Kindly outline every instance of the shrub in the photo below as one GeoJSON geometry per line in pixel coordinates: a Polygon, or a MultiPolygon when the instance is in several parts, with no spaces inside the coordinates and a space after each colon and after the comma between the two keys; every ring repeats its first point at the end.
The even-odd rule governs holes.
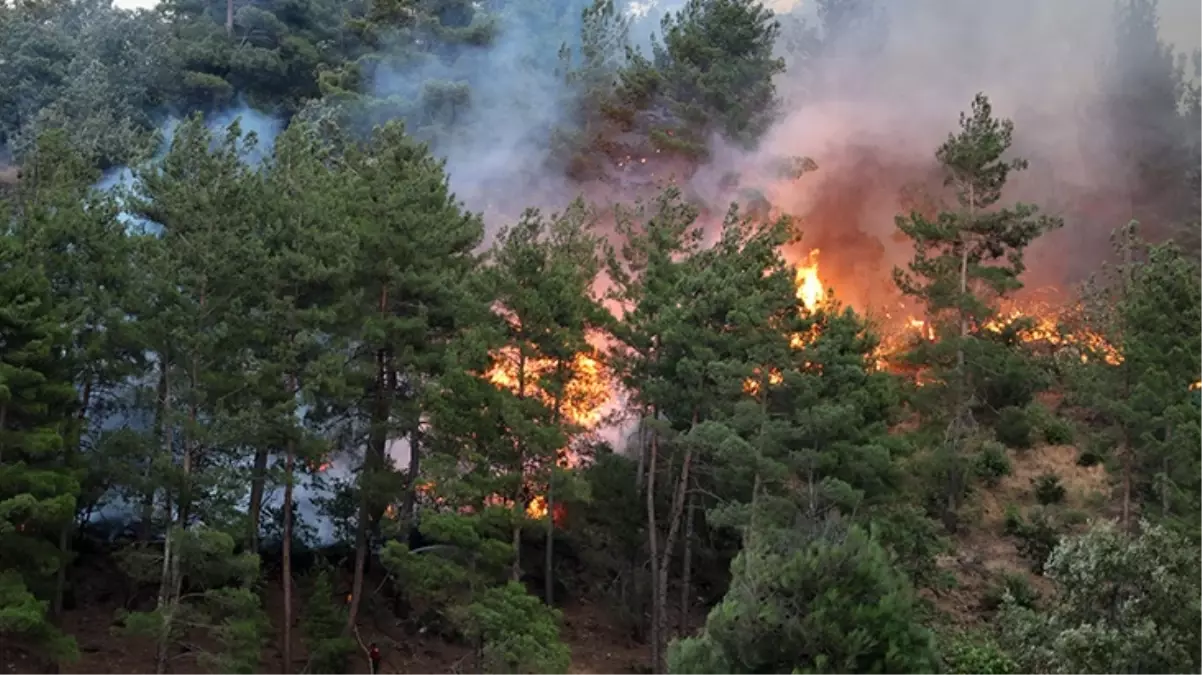
{"type": "Polygon", "coordinates": [[[1058,475],[1049,472],[1043,474],[1032,480],[1035,497],[1040,504],[1045,506],[1062,502],[1065,496],[1066,492],[1065,488],[1062,484],[1058,475]]]}
{"type": "Polygon", "coordinates": [[[1088,448],[1080,450],[1076,464],[1083,467],[1091,467],[1100,464],[1104,461],[1104,457],[1097,451],[1093,449],[1088,448]]]}
{"type": "Polygon", "coordinates": [[[1024,522],[1022,515],[1018,507],[1013,504],[1008,504],[1005,508],[1003,520],[1003,533],[1012,536],[1016,536],[1021,532],[1024,522]]]}
{"type": "Polygon", "coordinates": [[[1039,599],[1039,594],[1030,584],[1026,576],[1012,572],[1005,572],[999,581],[992,585],[986,592],[982,600],[982,607],[987,611],[994,611],[1000,608],[1008,594],[1017,606],[1028,608],[1034,608],[1039,599]]]}
{"type": "Polygon", "coordinates": [[[1030,421],[1027,414],[1023,409],[1015,407],[1008,407],[1001,410],[995,429],[997,440],[1008,447],[1018,449],[1026,449],[1032,446],[1032,430],[1030,421]]]}
{"type": "Polygon", "coordinates": [[[1004,446],[996,442],[985,441],[975,459],[974,466],[975,473],[986,485],[992,487],[997,485],[1001,478],[1012,474],[1012,467],[1004,446]]]}
{"type": "Polygon", "coordinates": [[[1010,656],[990,636],[982,634],[959,633],[940,641],[940,657],[943,663],[943,672],[962,674],[1003,675],[1018,672],[1018,666],[1010,656]]]}
{"type": "Polygon", "coordinates": [[[1042,574],[1046,562],[1051,553],[1059,543],[1060,537],[1058,530],[1053,523],[1042,510],[1037,510],[1032,516],[1030,520],[1021,524],[1016,535],[1019,540],[1018,547],[1020,555],[1029,561],[1035,573],[1042,574]]]}
{"type": "Polygon", "coordinates": [[[1044,422],[1042,430],[1044,439],[1048,444],[1057,445],[1066,445],[1072,443],[1074,438],[1074,430],[1071,424],[1067,420],[1057,417],[1052,417],[1044,422]]]}

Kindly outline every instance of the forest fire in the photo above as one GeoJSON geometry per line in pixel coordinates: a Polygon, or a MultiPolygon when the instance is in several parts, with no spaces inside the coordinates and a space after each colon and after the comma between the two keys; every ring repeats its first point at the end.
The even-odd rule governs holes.
{"type": "Polygon", "coordinates": [[[516,349],[509,348],[494,354],[494,364],[484,377],[493,384],[520,394],[536,397],[550,408],[558,407],[560,413],[575,425],[585,429],[593,429],[600,422],[602,410],[611,397],[611,384],[605,368],[595,356],[582,352],[576,354],[570,363],[558,364],[553,359],[539,358],[527,358],[523,361],[516,349]],[[542,384],[543,380],[556,377],[555,372],[557,367],[564,367],[566,381],[563,394],[558,401],[542,384]],[[524,378],[518,375],[524,370],[524,378]],[[524,386],[526,391],[517,391],[524,386]]]}
{"type": "MultiPolygon", "coordinates": [[[[1057,350],[1070,347],[1084,364],[1095,354],[1109,365],[1122,364],[1122,354],[1097,333],[1086,330],[1069,331],[1058,321],[1065,308],[1055,303],[1033,301],[1005,300],[998,315],[977,329],[995,334],[1014,329],[1016,339],[1028,344],[1043,344],[1057,350]]],[[[895,358],[916,340],[936,341],[937,337],[935,324],[911,315],[905,317],[906,307],[903,302],[898,307],[905,319],[894,320],[893,313],[885,313],[884,334],[874,360],[874,367],[879,370],[892,369],[895,358]]],[[[795,276],[796,297],[804,312],[814,312],[827,301],[827,290],[821,276],[818,261],[819,249],[813,249],[796,265],[795,276]]],[[[759,368],[743,384],[744,394],[757,396],[763,385],[774,386],[783,383],[783,376],[778,369],[770,368],[765,379],[759,368]]],[[[791,336],[791,347],[799,350],[817,338],[818,326],[809,332],[791,336]]]]}
{"type": "MultiPolygon", "coordinates": [[[[509,348],[494,354],[494,366],[483,375],[491,384],[518,394],[536,397],[551,409],[558,413],[579,430],[592,431],[600,423],[603,410],[613,396],[613,384],[606,368],[596,356],[582,352],[577,353],[569,363],[559,363],[552,359],[542,358],[523,358],[517,349],[509,348]],[[558,397],[546,389],[545,382],[556,377],[559,368],[564,369],[563,393],[558,397]]],[[[542,495],[536,495],[525,507],[526,516],[534,520],[542,520],[548,516],[548,499],[542,495]]],[[[567,469],[579,463],[579,456],[568,446],[559,451],[557,463],[567,469]]],[[[550,510],[554,523],[559,524],[565,515],[562,505],[554,504],[550,510]]],[[[511,505],[512,500],[504,500],[511,505]]]]}
{"type": "Polygon", "coordinates": [[[825,298],[826,290],[819,276],[818,256],[820,251],[815,248],[810,251],[805,261],[797,266],[795,275],[796,297],[803,305],[807,311],[813,312],[825,298]]]}

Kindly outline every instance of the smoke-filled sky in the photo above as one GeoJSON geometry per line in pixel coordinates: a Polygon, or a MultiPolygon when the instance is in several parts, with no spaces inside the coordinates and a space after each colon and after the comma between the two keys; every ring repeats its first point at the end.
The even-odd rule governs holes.
{"type": "MultiPolygon", "coordinates": [[[[1014,152],[1032,161],[1030,170],[1015,177],[1004,199],[1030,201],[1066,218],[1066,228],[1040,241],[1031,251],[1028,282],[1059,284],[1080,280],[1107,252],[1107,235],[1127,217],[1120,206],[1101,204],[1126,185],[1126,168],[1109,150],[1120,131],[1109,127],[1097,112],[1102,88],[1112,84],[1113,70],[1105,65],[1113,50],[1112,3],[1101,0],[908,0],[875,3],[887,13],[884,32],[860,26],[842,37],[805,73],[793,68],[776,82],[784,101],[782,118],[755,154],[719,153],[710,172],[702,170],[693,183],[708,184],[732,169],[752,176],[763,173],[773,155],[806,155],[816,160],[820,170],[790,184],[766,179],[758,187],[780,209],[803,218],[803,249],[821,248],[823,276],[843,298],[859,305],[874,304],[889,292],[889,270],[910,256],[909,246],[893,237],[900,188],[925,174],[937,146],[956,128],[958,113],[967,109],[975,92],[989,95],[996,115],[1013,119],[1016,125],[1014,152]]],[[[1162,37],[1193,48],[1198,45],[1202,9],[1196,0],[1160,0],[1162,37]]],[[[786,53],[789,28],[787,20],[782,36],[786,53]]],[[[776,0],[778,11],[795,2],[776,0]]],[[[813,14],[803,5],[801,16],[813,14]]]]}

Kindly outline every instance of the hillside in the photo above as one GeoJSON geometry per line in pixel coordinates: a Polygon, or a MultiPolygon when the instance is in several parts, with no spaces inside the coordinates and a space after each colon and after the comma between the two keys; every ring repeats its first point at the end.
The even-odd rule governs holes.
{"type": "Polygon", "coordinates": [[[1096,1],[820,0],[772,11],[759,0],[685,0],[673,5],[615,0],[172,0],[131,12],[100,0],[27,0],[0,4],[0,647],[7,672],[363,672],[377,652],[387,673],[1195,672],[1202,668],[1202,219],[1202,54],[1179,54],[1162,37],[1156,0],[1119,0],[1114,13],[1096,12],[1096,1]]]}
{"type": "MultiPolygon", "coordinates": [[[[1033,481],[1045,472],[1058,475],[1066,490],[1064,501],[1055,507],[1074,524],[1070,531],[1083,531],[1088,520],[1118,516],[1114,481],[1101,464],[1087,467],[1078,464],[1079,451],[1072,445],[1041,445],[1022,451],[1009,451],[1014,470],[994,487],[983,488],[968,507],[970,525],[952,541],[952,551],[938,560],[939,567],[954,577],[952,587],[927,596],[955,628],[972,630],[986,627],[994,610],[988,607],[1008,575],[1020,577],[1041,595],[1041,603],[1055,603],[1054,588],[1042,577],[1032,572],[1031,563],[1020,554],[1016,538],[1005,533],[1005,511],[1012,506],[1025,515],[1040,506],[1033,491],[1033,481]]],[[[67,612],[63,629],[79,639],[81,659],[61,671],[65,673],[114,673],[151,672],[154,667],[154,645],[148,641],[113,635],[117,610],[124,606],[128,588],[113,581],[119,578],[102,558],[88,557],[75,572],[77,608],[67,612]]],[[[630,631],[621,629],[610,610],[584,590],[563,606],[563,638],[573,651],[570,673],[647,673],[647,646],[632,638],[630,631]]],[[[470,648],[421,631],[405,629],[382,596],[359,632],[363,643],[383,646],[383,673],[470,672],[470,648]]],[[[281,597],[277,586],[267,588],[265,602],[272,625],[279,625],[282,616],[281,597]]],[[[260,672],[276,672],[280,655],[275,636],[262,654],[260,672]]],[[[173,665],[173,673],[209,672],[185,657],[173,665]]],[[[361,652],[352,662],[350,673],[369,673],[367,658],[361,652]]],[[[294,655],[294,670],[301,672],[308,656],[302,645],[294,655]]],[[[371,587],[382,587],[383,578],[369,577],[371,587]]],[[[27,672],[21,662],[15,662],[13,672],[27,672]]],[[[349,577],[344,577],[342,586],[349,588],[349,577]]]]}

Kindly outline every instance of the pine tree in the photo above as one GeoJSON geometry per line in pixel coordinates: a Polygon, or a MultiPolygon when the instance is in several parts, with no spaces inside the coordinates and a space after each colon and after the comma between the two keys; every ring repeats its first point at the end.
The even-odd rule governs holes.
{"type": "Polygon", "coordinates": [[[405,134],[402,125],[393,123],[377,129],[367,141],[351,144],[344,156],[352,180],[349,191],[350,217],[360,240],[354,283],[363,303],[358,313],[358,371],[363,380],[368,400],[361,413],[367,433],[366,453],[359,481],[360,505],[356,538],[356,563],[348,630],[355,625],[362,596],[363,569],[367,561],[369,533],[376,531],[381,517],[400,480],[388,466],[385,450],[388,440],[398,434],[408,439],[411,459],[404,491],[407,505],[413,503],[421,452],[421,406],[425,390],[440,370],[448,342],[488,309],[480,296],[473,295],[468,283],[479,259],[475,252],[484,234],[479,216],[464,212],[449,189],[443,167],[424,146],[405,134]]]}
{"type": "MultiPolygon", "coordinates": [[[[69,319],[70,343],[67,355],[72,381],[78,394],[77,415],[65,429],[65,465],[81,482],[80,508],[96,503],[113,478],[103,468],[112,454],[100,429],[130,377],[143,371],[144,360],[133,312],[133,292],[136,274],[132,267],[133,241],[117,217],[117,208],[111,199],[88,192],[97,177],[82,156],[72,150],[61,133],[44,135],[26,161],[25,177],[16,199],[20,215],[16,233],[47,272],[55,306],[69,319]]],[[[61,615],[69,565],[60,565],[52,606],[54,615],[61,615]]],[[[59,543],[64,558],[70,560],[70,546],[75,522],[73,518],[61,531],[59,543]]]]}
{"type": "Polygon", "coordinates": [[[1174,243],[1152,246],[1139,239],[1134,221],[1114,233],[1114,245],[1122,263],[1108,269],[1084,289],[1085,326],[1097,332],[1117,350],[1117,357],[1093,353],[1070,371],[1070,395],[1097,415],[1097,440],[1116,448],[1123,493],[1122,524],[1132,527],[1137,509],[1143,503],[1144,516],[1180,526],[1183,531],[1197,537],[1199,472],[1197,408],[1189,396],[1202,371],[1197,346],[1202,339],[1202,299],[1197,262],[1187,258],[1174,243]]]}
{"type": "MultiPolygon", "coordinates": [[[[232,528],[245,533],[235,509],[249,486],[239,479],[245,455],[243,403],[253,392],[246,384],[252,320],[244,308],[255,299],[254,289],[261,288],[262,261],[253,233],[263,194],[260,177],[242,160],[253,143],[234,123],[217,142],[197,115],[179,127],[163,163],[144,168],[136,208],[140,215],[162,226],[161,236],[148,243],[141,261],[150,279],[148,303],[156,310],[145,322],[147,343],[155,352],[159,381],[154,433],[160,446],[152,458],[153,490],[162,493],[168,532],[160,555],[150,549],[134,551],[128,566],[139,577],[153,568],[159,578],[159,603],[152,613],[134,613],[125,619],[130,630],[157,637],[156,669],[164,673],[174,656],[183,622],[198,612],[219,633],[229,621],[242,621],[234,642],[254,641],[261,626],[257,596],[248,588],[257,573],[258,557],[252,553],[235,553],[232,528]],[[185,577],[221,574],[220,570],[237,570],[241,584],[196,597],[183,594],[185,577]],[[157,563],[144,569],[147,557],[157,563]]],[[[249,651],[231,655],[249,659],[249,651]]]]}
{"type": "MultiPolygon", "coordinates": [[[[329,455],[319,428],[301,412],[301,406],[324,408],[339,400],[348,383],[340,372],[348,336],[341,326],[355,314],[351,284],[357,252],[356,232],[348,226],[347,177],[328,148],[319,143],[312,128],[297,124],[276,140],[274,155],[267,170],[266,195],[271,207],[256,235],[264,253],[263,304],[256,312],[260,334],[258,373],[264,433],[256,454],[256,473],[266,470],[268,452],[283,450],[282,563],[283,588],[282,673],[292,670],[293,580],[292,576],[293,498],[298,459],[311,461],[329,455]]],[[[258,503],[252,496],[251,531],[253,543],[258,533],[258,503]]]]}
{"type": "MultiPolygon", "coordinates": [[[[516,225],[499,233],[489,274],[497,290],[496,301],[508,330],[504,357],[513,362],[501,368],[516,375],[516,394],[520,400],[537,399],[531,406],[532,422],[548,428],[548,434],[524,434],[516,432],[518,489],[525,489],[530,478],[546,486],[547,519],[544,599],[549,605],[553,602],[554,480],[567,444],[583,421],[573,417],[573,411],[587,410],[591,401],[582,401],[570,386],[577,377],[576,358],[588,350],[587,334],[601,327],[605,313],[591,292],[601,267],[599,239],[591,231],[596,217],[578,200],[562,213],[546,218],[536,211],[528,211],[516,225]],[[533,448],[527,442],[540,437],[553,445],[533,448]]],[[[520,492],[514,508],[520,514],[525,507],[520,492]]],[[[521,539],[515,530],[515,543],[521,539]]]]}
{"type": "Polygon", "coordinates": [[[719,131],[731,140],[752,146],[767,129],[775,117],[777,102],[773,78],[784,70],[784,62],[773,53],[780,26],[773,13],[757,0],[689,0],[680,11],[665,15],[661,27],[663,44],[653,43],[653,62],[662,84],[662,91],[686,125],[686,131],[699,141],[713,131],[719,131]]]}
{"type": "Polygon", "coordinates": [[[36,250],[8,227],[0,235],[0,342],[4,347],[0,354],[0,486],[0,602],[0,637],[23,639],[53,661],[75,656],[75,640],[60,633],[46,616],[56,571],[69,562],[57,544],[61,530],[73,521],[80,485],[65,456],[77,409],[77,397],[72,385],[70,361],[66,358],[71,338],[65,317],[55,305],[52,285],[36,250]]]}
{"type": "Polygon", "coordinates": [[[671,673],[848,672],[928,673],[938,665],[931,634],[921,623],[918,600],[905,577],[893,567],[885,550],[858,526],[835,523],[807,540],[785,544],[761,542],[743,550],[733,563],[730,589],[723,601],[712,610],[701,635],[675,643],[670,653],[671,673]]]}
{"type": "Polygon", "coordinates": [[[1003,158],[1012,143],[1013,122],[995,119],[988,98],[979,93],[973,100],[971,113],[960,115],[960,132],[950,135],[934,154],[944,174],[944,186],[950,189],[956,203],[931,218],[917,212],[896,218],[899,230],[913,242],[915,255],[905,270],[894,268],[894,280],[903,293],[924,303],[928,318],[937,328],[938,344],[921,347],[913,356],[931,368],[929,375],[936,381],[924,387],[928,423],[945,425],[943,450],[948,470],[942,513],[950,528],[961,493],[965,490],[965,471],[959,459],[974,424],[971,412],[976,404],[968,357],[978,346],[973,332],[991,317],[997,299],[1021,287],[1018,277],[1024,269],[1023,250],[1039,235],[1061,224],[1061,220],[1039,215],[1036,207],[1022,203],[1009,207],[998,207],[1009,173],[1027,168],[1024,160],[1003,158]]]}

